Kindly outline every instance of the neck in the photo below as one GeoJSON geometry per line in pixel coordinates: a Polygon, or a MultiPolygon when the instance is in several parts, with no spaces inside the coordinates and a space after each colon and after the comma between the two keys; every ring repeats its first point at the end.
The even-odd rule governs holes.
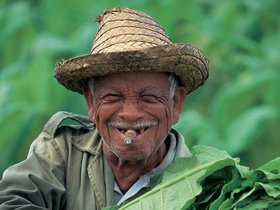
{"type": "Polygon", "coordinates": [[[107,146],[103,146],[103,151],[106,158],[111,166],[114,173],[114,176],[117,183],[122,192],[125,193],[139,178],[140,177],[159,165],[165,156],[167,151],[165,142],[163,143],[156,152],[154,152],[151,156],[144,160],[131,161],[129,160],[123,160],[114,155],[110,150],[109,152],[107,146]]]}

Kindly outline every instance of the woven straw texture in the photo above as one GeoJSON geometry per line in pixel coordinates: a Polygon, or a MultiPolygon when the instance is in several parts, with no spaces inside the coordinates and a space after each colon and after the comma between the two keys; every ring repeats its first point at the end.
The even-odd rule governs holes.
{"type": "Polygon", "coordinates": [[[185,86],[187,93],[191,92],[203,84],[208,77],[208,60],[199,49],[188,44],[173,44],[161,26],[150,17],[143,13],[126,8],[120,9],[107,10],[97,17],[99,25],[91,50],[91,54],[56,63],[55,74],[55,78],[63,85],[70,90],[82,93],[83,89],[87,86],[87,80],[91,77],[101,76],[117,72],[145,71],[152,72],[171,72],[178,76],[181,85],[185,86]]]}
{"type": "Polygon", "coordinates": [[[139,50],[155,46],[167,44],[171,44],[170,40],[167,36],[162,28],[152,19],[148,16],[143,13],[135,12],[127,9],[123,9],[122,11],[111,12],[106,14],[101,17],[100,25],[95,39],[93,45],[91,53],[93,54],[98,53],[106,53],[111,52],[126,51],[139,50]]]}

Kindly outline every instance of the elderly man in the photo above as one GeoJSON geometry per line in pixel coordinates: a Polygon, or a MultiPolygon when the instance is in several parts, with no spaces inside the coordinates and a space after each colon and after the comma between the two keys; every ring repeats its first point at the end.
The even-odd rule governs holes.
{"type": "Polygon", "coordinates": [[[88,113],[88,118],[65,112],[60,112],[54,115],[45,126],[42,132],[31,146],[27,159],[20,163],[10,168],[5,172],[0,184],[0,209],[81,209],[86,210],[101,209],[112,204],[121,204],[125,201],[132,200],[153,187],[150,180],[154,176],[162,173],[169,164],[173,162],[179,157],[186,157],[191,156],[179,132],[171,128],[178,120],[181,113],[186,95],[201,86],[208,77],[208,62],[199,49],[187,44],[173,44],[160,26],[150,17],[143,13],[126,8],[109,10],[98,17],[99,27],[92,47],[91,54],[61,62],[56,65],[55,74],[56,79],[68,89],[83,94],[86,102],[88,113]],[[69,118],[77,121],[80,125],[72,126],[62,125],[62,121],[69,118]]]}

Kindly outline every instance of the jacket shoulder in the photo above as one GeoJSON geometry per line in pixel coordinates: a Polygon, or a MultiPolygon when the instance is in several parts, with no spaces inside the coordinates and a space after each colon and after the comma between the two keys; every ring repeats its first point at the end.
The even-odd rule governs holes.
{"type": "Polygon", "coordinates": [[[69,112],[61,111],[56,113],[47,121],[47,122],[44,127],[42,132],[47,139],[53,139],[56,135],[62,126],[63,127],[67,127],[71,129],[78,130],[83,130],[84,132],[92,130],[95,126],[88,118],[89,117],[78,114],[73,113],[69,112]],[[69,120],[73,121],[70,125],[68,121],[69,120]]]}

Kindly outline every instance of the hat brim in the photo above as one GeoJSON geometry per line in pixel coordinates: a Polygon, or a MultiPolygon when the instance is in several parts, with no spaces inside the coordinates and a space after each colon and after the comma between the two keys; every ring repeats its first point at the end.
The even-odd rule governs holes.
{"type": "Polygon", "coordinates": [[[55,67],[55,77],[58,81],[60,83],[68,89],[82,94],[84,89],[87,88],[87,84],[88,78],[102,76],[119,72],[136,72],[140,71],[151,72],[168,72],[173,73],[178,76],[180,84],[186,88],[186,92],[187,94],[193,91],[203,84],[208,77],[208,60],[198,48],[188,44],[169,44],[167,45],[157,46],[137,51],[129,51],[106,53],[92,54],[74,58],[57,63],[55,67]]]}

